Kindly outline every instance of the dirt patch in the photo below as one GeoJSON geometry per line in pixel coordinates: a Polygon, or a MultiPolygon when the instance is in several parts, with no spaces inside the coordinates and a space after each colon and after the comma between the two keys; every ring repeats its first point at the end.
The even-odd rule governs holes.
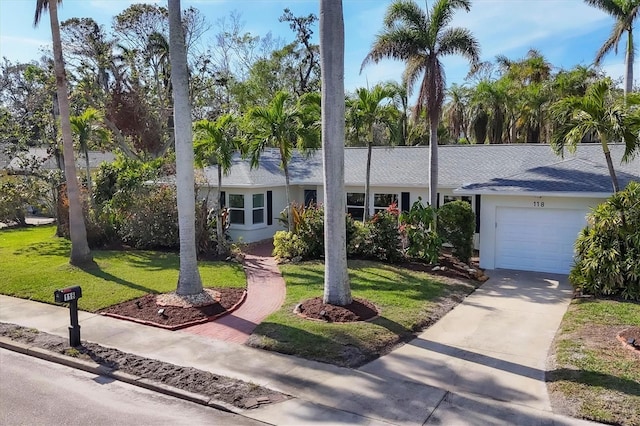
{"type": "Polygon", "coordinates": [[[478,265],[478,258],[473,258],[468,266],[449,253],[444,252],[440,255],[437,264],[428,264],[415,260],[405,262],[400,265],[404,268],[415,271],[424,272],[434,275],[452,278],[469,279],[483,282],[488,279],[478,265]]]}
{"type": "Polygon", "coordinates": [[[362,321],[370,320],[378,315],[378,310],[374,304],[364,299],[355,298],[351,304],[344,306],[336,306],[323,303],[322,298],[316,297],[305,301],[296,306],[295,312],[300,315],[306,318],[328,322],[339,323],[362,321]]]}
{"type": "Polygon", "coordinates": [[[99,311],[101,314],[134,321],[144,324],[152,325],[173,330],[213,320],[234,310],[244,299],[246,292],[244,288],[214,288],[201,299],[207,299],[207,302],[192,303],[186,302],[180,306],[179,301],[174,301],[175,297],[166,297],[166,295],[159,295],[149,294],[136,299],[118,304],[99,311]]]}
{"type": "Polygon", "coordinates": [[[79,347],[73,348],[68,347],[68,339],[12,324],[0,323],[0,334],[13,340],[58,353],[94,362],[109,368],[148,379],[152,381],[199,394],[242,408],[255,408],[263,404],[283,401],[291,397],[252,383],[226,377],[189,367],[184,367],[165,362],[147,358],[91,343],[85,342],[79,347]]]}

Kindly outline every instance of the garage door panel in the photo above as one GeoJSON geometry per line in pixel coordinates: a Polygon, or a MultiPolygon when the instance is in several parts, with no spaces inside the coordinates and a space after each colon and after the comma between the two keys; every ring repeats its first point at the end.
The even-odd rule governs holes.
{"type": "Polygon", "coordinates": [[[579,232],[586,224],[586,212],[581,210],[561,209],[533,209],[502,207],[498,207],[496,211],[496,268],[502,268],[560,273],[568,273],[573,263],[573,248],[574,242],[579,232]]]}

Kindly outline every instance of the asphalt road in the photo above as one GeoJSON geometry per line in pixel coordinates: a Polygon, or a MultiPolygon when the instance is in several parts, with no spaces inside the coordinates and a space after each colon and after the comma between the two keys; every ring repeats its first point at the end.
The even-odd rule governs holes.
{"type": "Polygon", "coordinates": [[[0,425],[154,425],[263,425],[256,421],[153,392],[111,379],[2,349],[0,349],[0,425]]]}

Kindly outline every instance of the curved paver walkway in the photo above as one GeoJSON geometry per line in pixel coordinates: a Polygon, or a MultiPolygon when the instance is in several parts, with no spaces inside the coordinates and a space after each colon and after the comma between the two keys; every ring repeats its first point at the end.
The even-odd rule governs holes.
{"type": "Polygon", "coordinates": [[[284,281],[275,260],[271,254],[273,250],[272,241],[266,241],[251,247],[245,257],[243,265],[247,278],[247,297],[243,304],[235,311],[214,321],[186,328],[181,331],[200,335],[235,343],[245,343],[249,336],[258,324],[264,320],[268,315],[279,309],[285,299],[286,290],[284,281]]]}

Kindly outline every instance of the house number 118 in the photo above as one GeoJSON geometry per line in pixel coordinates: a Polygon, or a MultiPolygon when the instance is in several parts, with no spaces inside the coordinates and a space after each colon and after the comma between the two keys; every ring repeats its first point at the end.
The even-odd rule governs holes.
{"type": "Polygon", "coordinates": [[[534,201],[533,204],[534,207],[544,207],[544,202],[542,201],[534,201]]]}

